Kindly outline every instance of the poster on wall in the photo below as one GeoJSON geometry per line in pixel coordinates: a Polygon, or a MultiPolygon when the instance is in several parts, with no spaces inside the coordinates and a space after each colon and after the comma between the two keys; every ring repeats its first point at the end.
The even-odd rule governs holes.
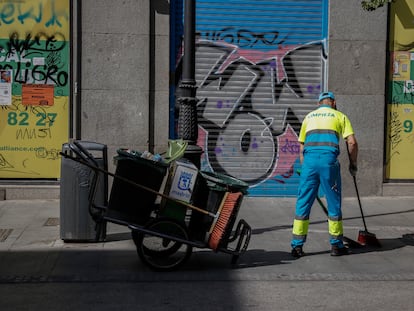
{"type": "Polygon", "coordinates": [[[11,91],[12,81],[11,83],[12,75],[12,71],[10,70],[0,70],[0,105],[4,105],[7,106],[11,105],[12,100],[11,95],[11,91]]]}
{"type": "Polygon", "coordinates": [[[1,20],[0,27],[0,178],[14,178],[35,179],[56,178],[60,177],[60,158],[59,154],[62,144],[68,140],[68,125],[70,81],[69,77],[70,59],[70,15],[70,0],[9,0],[11,1],[0,1],[1,20]]]}
{"type": "Polygon", "coordinates": [[[411,1],[401,0],[391,4],[390,35],[390,62],[391,66],[390,71],[389,95],[387,109],[386,152],[385,178],[392,180],[410,180],[414,179],[414,163],[411,158],[414,153],[414,51],[414,31],[410,15],[405,13],[408,11],[414,12],[414,3],[411,1]]]}
{"type": "Polygon", "coordinates": [[[409,80],[410,78],[410,52],[398,51],[391,53],[392,65],[393,66],[392,71],[392,79],[395,81],[402,81],[409,80]]]}

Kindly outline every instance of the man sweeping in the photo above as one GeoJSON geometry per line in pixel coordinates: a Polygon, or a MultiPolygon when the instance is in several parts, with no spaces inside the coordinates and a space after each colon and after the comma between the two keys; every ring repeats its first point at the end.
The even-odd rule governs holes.
{"type": "Polygon", "coordinates": [[[345,139],[348,149],[350,161],[349,170],[352,176],[356,175],[357,165],[358,146],[350,120],[344,113],[337,111],[335,97],[332,92],[322,92],[319,97],[317,109],[307,114],[302,124],[298,140],[300,144],[300,161],[302,165],[300,181],[293,225],[293,236],[291,242],[292,249],[291,253],[293,257],[298,258],[304,256],[303,246],[306,240],[308,231],[310,211],[318,192],[320,186],[326,196],[328,207],[328,225],[332,256],[339,256],[348,254],[348,250],[343,243],[343,233],[341,203],[341,184],[340,165],[338,161],[340,136],[345,139]]]}

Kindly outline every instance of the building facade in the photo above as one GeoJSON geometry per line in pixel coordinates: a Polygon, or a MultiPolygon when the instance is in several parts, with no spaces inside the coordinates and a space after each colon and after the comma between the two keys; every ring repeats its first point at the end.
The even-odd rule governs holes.
{"type": "MultiPolygon", "coordinates": [[[[305,114],[316,107],[317,94],[323,89],[335,92],[339,109],[346,113],[352,121],[360,147],[358,183],[361,196],[384,195],[409,195],[413,189],[414,174],[409,156],[412,151],[410,141],[413,118],[409,84],[412,79],[407,73],[410,55],[410,43],[401,39],[397,46],[391,38],[406,38],[407,34],[399,35],[410,28],[401,12],[414,11],[407,0],[399,0],[391,6],[367,12],[361,8],[360,1],[320,0],[293,1],[251,0],[216,1],[196,0],[196,71],[199,131],[197,144],[204,149],[201,161],[203,169],[227,173],[248,182],[252,196],[295,196],[298,182],[298,130],[305,114]],[[394,95],[402,87],[403,98],[394,95]]],[[[0,134],[3,141],[6,136],[19,148],[30,147],[37,150],[23,153],[18,162],[11,149],[3,152],[5,166],[19,167],[19,177],[14,169],[3,170],[2,184],[10,184],[11,179],[31,184],[47,181],[59,183],[59,159],[53,157],[63,143],[72,138],[100,142],[108,145],[109,157],[115,155],[118,147],[159,152],[166,150],[168,138],[177,138],[176,122],[179,111],[176,100],[181,70],[184,4],[182,0],[86,0],[80,1],[34,0],[2,3],[3,19],[0,29],[4,40],[3,51],[2,68],[19,78],[11,83],[13,94],[9,103],[2,105],[2,119],[11,120],[0,134]],[[26,71],[35,78],[24,81],[16,74],[17,62],[11,58],[8,42],[18,42],[22,53],[19,58],[31,59],[26,71]],[[29,56],[35,44],[25,45],[12,36],[16,28],[22,33],[45,34],[41,54],[29,56]],[[53,86],[53,104],[48,107],[34,102],[34,93],[39,87],[42,98],[49,98],[53,86]],[[25,118],[31,119],[45,115],[44,127],[19,124],[25,118]],[[23,109],[12,110],[18,100],[23,109]],[[33,74],[42,67],[46,72],[33,74]]],[[[355,190],[347,169],[348,157],[342,151],[343,196],[355,196],[355,190]]]]}

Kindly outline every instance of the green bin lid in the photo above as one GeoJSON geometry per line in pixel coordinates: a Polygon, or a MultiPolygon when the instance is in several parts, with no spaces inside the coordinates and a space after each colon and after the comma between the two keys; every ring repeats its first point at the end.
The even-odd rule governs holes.
{"type": "Polygon", "coordinates": [[[246,194],[249,187],[249,185],[245,182],[234,177],[224,174],[212,172],[204,171],[200,171],[201,176],[205,178],[207,181],[216,185],[221,188],[221,187],[230,189],[234,191],[240,191],[246,194]]]}
{"type": "Polygon", "coordinates": [[[144,158],[141,157],[142,153],[138,151],[121,148],[120,147],[117,151],[118,156],[115,156],[113,159],[117,161],[125,159],[129,159],[141,164],[155,166],[163,167],[167,167],[170,165],[169,164],[144,158]]]}

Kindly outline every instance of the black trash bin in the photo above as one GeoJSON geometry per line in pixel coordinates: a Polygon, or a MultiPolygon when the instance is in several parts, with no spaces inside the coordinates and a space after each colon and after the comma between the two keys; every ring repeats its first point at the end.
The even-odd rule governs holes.
{"type": "MultiPolygon", "coordinates": [[[[80,163],[64,157],[62,157],[61,162],[60,195],[60,236],[62,240],[66,242],[77,241],[96,241],[97,237],[96,232],[96,223],[91,214],[90,205],[90,193],[94,171],[90,168],[80,163]]],[[[77,140],[62,145],[62,152],[96,166],[107,171],[107,146],[96,142],[83,141],[77,140]],[[85,153],[80,150],[80,148],[88,153],[93,158],[88,158],[85,153]]],[[[108,177],[101,172],[98,176],[94,203],[103,206],[107,205],[108,185],[108,177]]]]}
{"type": "Polygon", "coordinates": [[[165,163],[155,161],[141,157],[141,153],[136,151],[132,152],[120,149],[117,156],[115,157],[116,167],[115,177],[113,182],[109,200],[107,213],[110,218],[112,215],[119,220],[140,225],[145,224],[150,218],[152,212],[155,208],[155,203],[157,194],[137,186],[140,185],[153,190],[159,192],[167,171],[169,165],[165,163]]]}

